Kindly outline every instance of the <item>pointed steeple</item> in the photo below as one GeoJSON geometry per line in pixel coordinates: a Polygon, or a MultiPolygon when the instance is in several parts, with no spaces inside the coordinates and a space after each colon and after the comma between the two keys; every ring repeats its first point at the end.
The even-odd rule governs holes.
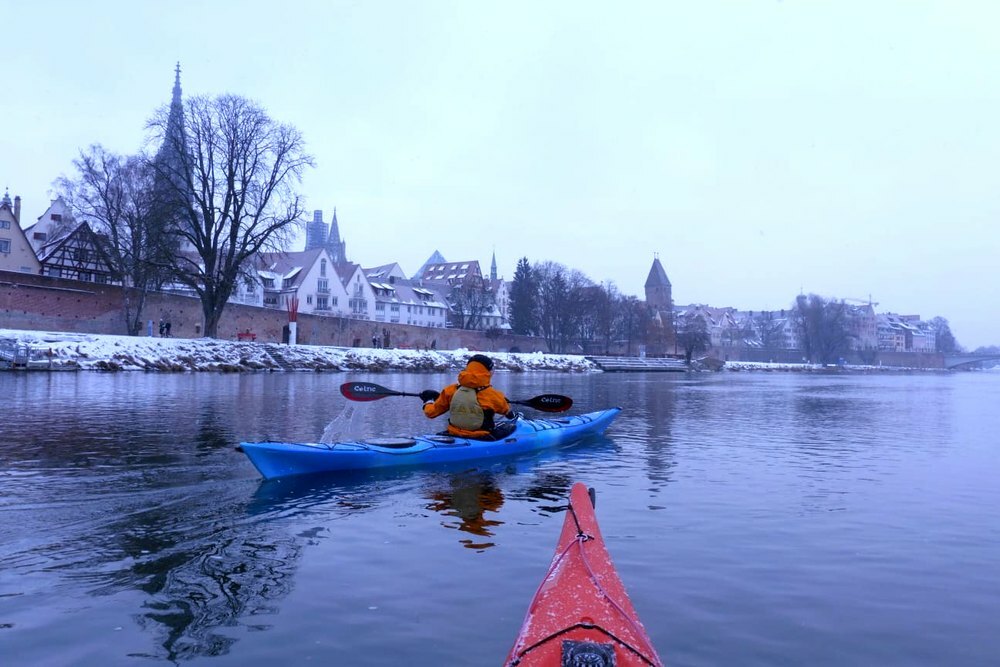
{"type": "Polygon", "coordinates": [[[186,147],[184,127],[182,93],[180,79],[180,65],[178,61],[175,70],[175,80],[172,92],[172,96],[167,123],[164,148],[168,143],[174,145],[170,150],[174,152],[182,152],[186,147]]]}
{"type": "Polygon", "coordinates": [[[337,211],[335,206],[328,237],[325,245],[332,259],[336,263],[340,263],[347,262],[346,249],[346,241],[341,241],[339,230],[339,225],[337,217],[337,211]]]}
{"type": "Polygon", "coordinates": [[[336,206],[333,212],[333,217],[330,226],[330,231],[328,241],[329,245],[339,244],[340,240],[336,206]]]}
{"type": "Polygon", "coordinates": [[[491,276],[491,281],[497,281],[497,267],[495,254],[495,250],[494,248],[492,256],[490,278],[491,276]]]}
{"type": "Polygon", "coordinates": [[[175,68],[175,80],[173,89],[171,106],[172,108],[181,104],[181,100],[182,96],[181,93],[180,74],[181,70],[179,61],[178,61],[175,68]]]}
{"type": "Polygon", "coordinates": [[[645,288],[656,287],[671,287],[671,284],[663,267],[657,255],[654,254],[654,260],[645,283],[645,288]]]}
{"type": "Polygon", "coordinates": [[[672,286],[658,257],[654,253],[654,259],[644,287],[647,304],[658,311],[672,311],[673,306],[672,297],[672,286]]]}

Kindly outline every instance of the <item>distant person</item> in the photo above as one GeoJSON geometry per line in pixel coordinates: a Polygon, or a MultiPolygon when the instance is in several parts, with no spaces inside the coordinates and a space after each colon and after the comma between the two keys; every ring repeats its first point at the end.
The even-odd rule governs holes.
{"type": "Polygon", "coordinates": [[[161,319],[159,322],[159,333],[160,337],[164,337],[165,333],[165,324],[164,320],[161,319]]]}
{"type": "Polygon", "coordinates": [[[433,419],[449,411],[448,434],[462,437],[489,440],[500,440],[511,434],[516,426],[516,415],[503,393],[491,386],[493,361],[485,355],[477,354],[470,358],[465,369],[458,374],[458,382],[447,386],[441,391],[425,390],[419,394],[424,403],[423,410],[426,416],[433,419]],[[503,421],[498,424],[493,420],[496,415],[506,416],[509,421],[503,421]]]}
{"type": "Polygon", "coordinates": [[[168,320],[165,324],[165,333],[166,337],[171,337],[171,322],[168,320]]]}
{"type": "Polygon", "coordinates": [[[375,334],[373,334],[372,339],[372,347],[376,349],[378,348],[378,336],[375,334]]]}

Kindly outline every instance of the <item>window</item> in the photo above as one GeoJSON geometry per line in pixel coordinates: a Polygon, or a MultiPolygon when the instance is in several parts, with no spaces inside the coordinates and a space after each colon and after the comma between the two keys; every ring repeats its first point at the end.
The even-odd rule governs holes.
{"type": "Polygon", "coordinates": [[[10,221],[6,220],[0,220],[0,229],[9,229],[10,227],[10,221]]]}
{"type": "Polygon", "coordinates": [[[313,299],[312,295],[307,295],[307,305],[312,305],[313,301],[313,299]]]}
{"type": "Polygon", "coordinates": [[[317,301],[316,310],[329,310],[328,300],[327,297],[317,297],[317,301]]]}
{"type": "Polygon", "coordinates": [[[262,282],[264,288],[273,288],[274,286],[274,279],[272,278],[264,278],[263,277],[262,282]]]}
{"type": "Polygon", "coordinates": [[[93,281],[93,275],[88,272],[80,272],[78,280],[82,281],[91,282],[93,281]]]}
{"type": "Polygon", "coordinates": [[[331,298],[331,302],[332,306],[337,306],[338,304],[338,297],[335,296],[331,298]]]}
{"type": "Polygon", "coordinates": [[[325,259],[321,260],[320,270],[320,274],[322,277],[326,277],[327,273],[327,263],[325,259]]]}
{"type": "Polygon", "coordinates": [[[11,253],[11,243],[9,239],[0,239],[0,253],[11,253]]]}
{"type": "Polygon", "coordinates": [[[47,234],[43,232],[33,232],[33,240],[45,242],[47,239],[47,234]]]}
{"type": "Polygon", "coordinates": [[[317,291],[324,294],[329,293],[329,282],[326,278],[322,278],[317,280],[317,291]]]}
{"type": "Polygon", "coordinates": [[[98,273],[94,275],[94,282],[98,284],[108,284],[109,280],[107,275],[98,273]]]}
{"type": "Polygon", "coordinates": [[[53,213],[54,214],[50,214],[50,219],[54,222],[61,222],[62,220],[62,215],[53,213]]]}

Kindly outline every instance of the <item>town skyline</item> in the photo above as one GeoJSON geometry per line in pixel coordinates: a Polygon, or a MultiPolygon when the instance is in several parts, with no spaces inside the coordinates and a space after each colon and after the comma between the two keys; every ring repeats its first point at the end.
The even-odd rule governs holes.
{"type": "Polygon", "coordinates": [[[24,224],[46,209],[56,178],[68,173],[80,150],[96,142],[123,154],[137,151],[146,139],[144,124],[169,98],[175,62],[181,61],[184,96],[233,92],[259,101],[276,119],[299,127],[319,165],[303,181],[306,209],[337,213],[352,258],[374,265],[396,260],[411,274],[437,249],[449,260],[488,261],[495,247],[501,275],[511,281],[517,259],[556,261],[640,297],[646,270],[656,251],[675,287],[675,301],[762,311],[788,308],[798,293],[880,302],[880,310],[948,319],[959,342],[969,349],[997,343],[999,295],[988,275],[999,247],[994,224],[1000,208],[991,175],[1000,137],[991,119],[998,112],[997,52],[981,27],[996,10],[977,2],[955,8],[847,4],[825,8],[774,5],[675,7],[639,4],[609,14],[596,4],[490,7],[458,4],[303,7],[287,26],[259,21],[267,5],[247,2],[236,17],[221,4],[192,21],[188,12],[113,3],[88,8],[60,2],[6,7],[12,33],[9,94],[0,105],[6,125],[0,144],[8,168],[0,170],[0,187],[23,198],[24,224]],[[247,46],[238,67],[220,40],[207,39],[225,16],[247,46]],[[45,25],[49,47],[41,48],[31,36],[31,25],[45,25]],[[91,25],[87,49],[78,49],[77,26],[91,25]]]}

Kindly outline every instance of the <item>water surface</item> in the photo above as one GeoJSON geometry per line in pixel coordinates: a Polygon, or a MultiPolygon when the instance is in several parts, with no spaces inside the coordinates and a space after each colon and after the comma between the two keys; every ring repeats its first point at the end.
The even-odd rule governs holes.
{"type": "MultiPolygon", "coordinates": [[[[323,434],[395,435],[429,430],[416,399],[402,397],[351,406],[337,392],[343,374],[182,375],[69,373],[5,374],[0,374],[4,410],[0,433],[0,650],[6,664],[85,665],[181,663],[214,665],[329,664],[490,665],[502,662],[552,555],[569,486],[578,479],[597,489],[599,521],[618,569],[663,659],[673,665],[993,664],[1000,653],[999,439],[1000,374],[834,375],[756,374],[500,374],[496,383],[514,399],[552,391],[573,396],[578,412],[619,405],[626,409],[604,437],[555,453],[467,469],[443,469],[264,482],[234,445],[244,439],[318,440],[323,434]]],[[[445,384],[448,375],[350,375],[409,392],[445,384]]]]}

